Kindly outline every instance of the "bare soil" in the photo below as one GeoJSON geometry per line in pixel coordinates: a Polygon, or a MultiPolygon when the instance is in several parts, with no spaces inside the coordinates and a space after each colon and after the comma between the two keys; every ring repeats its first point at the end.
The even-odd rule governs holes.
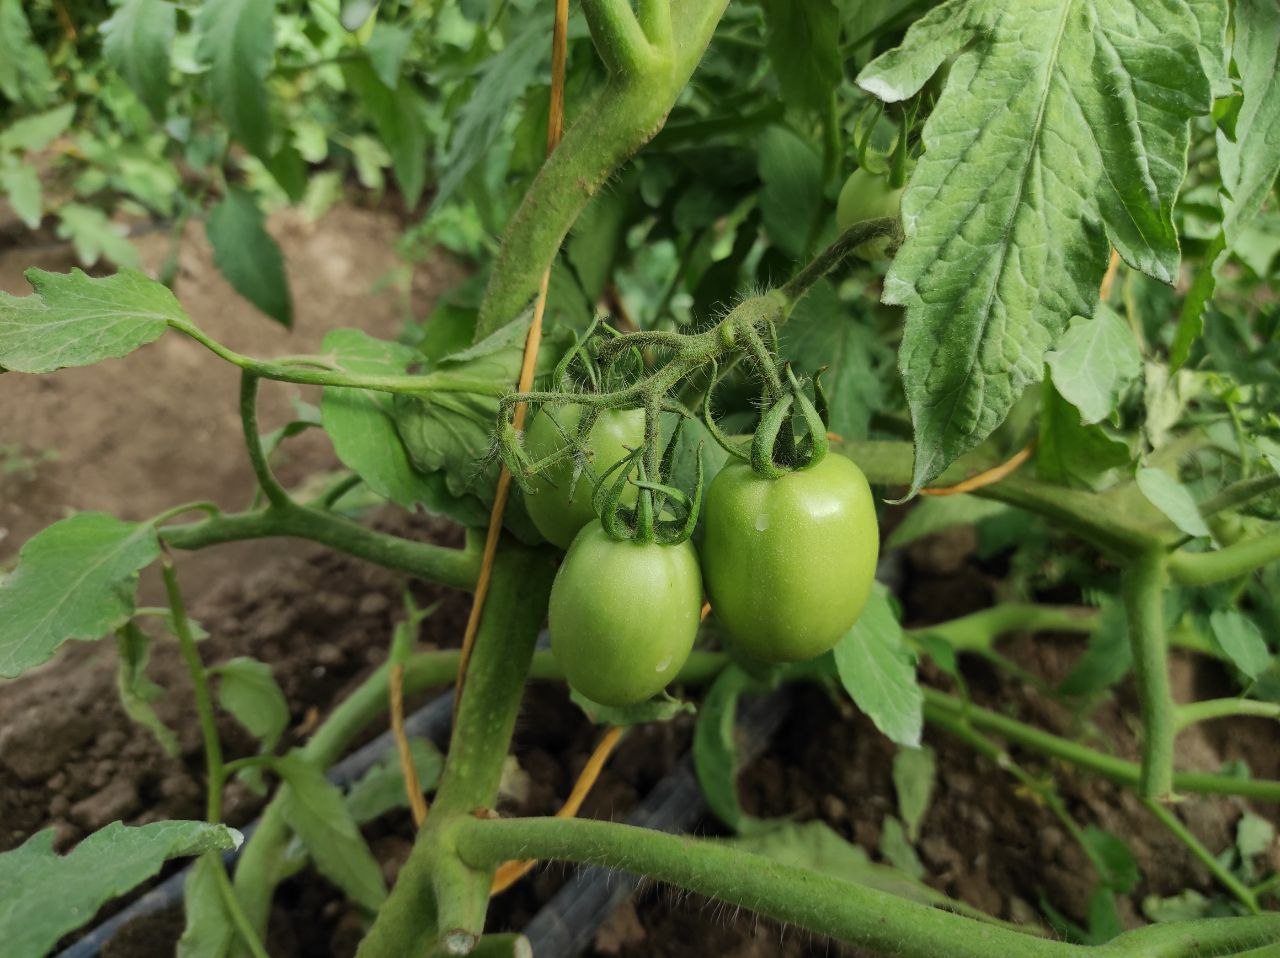
{"type": "MultiPolygon", "coordinates": [[[[71,510],[100,509],[128,518],[142,518],[183,500],[211,499],[228,508],[245,504],[253,487],[235,416],[236,372],[173,333],[125,359],[45,377],[0,376],[0,445],[35,461],[0,474],[0,561],[11,560],[27,537],[71,510]]],[[[37,673],[0,686],[0,850],[11,848],[41,828],[53,826],[62,850],[103,824],[201,816],[203,802],[202,761],[182,671],[171,643],[157,645],[150,675],[171,692],[159,709],[180,733],[180,755],[170,758],[124,715],[115,697],[115,653],[109,642],[73,646],[37,673]]],[[[287,744],[298,744],[337,700],[383,659],[406,580],[400,576],[296,542],[268,542],[181,556],[179,569],[195,615],[213,635],[201,648],[207,662],[248,654],[270,663],[293,709],[287,744]]],[[[225,287],[197,230],[185,237],[177,294],[199,324],[236,349],[262,354],[314,350],[327,329],[350,324],[389,338],[462,274],[444,258],[418,267],[410,290],[369,293],[396,264],[391,246],[400,226],[393,215],[346,205],[314,225],[286,216],[270,224],[287,253],[298,324],[292,333],[274,326],[225,287]]],[[[930,734],[939,762],[939,782],[917,848],[935,887],[1009,921],[1038,921],[1041,898],[1080,921],[1092,886],[1088,864],[1056,820],[997,767],[940,734],[930,734]]],[[[803,696],[771,746],[740,778],[741,799],[752,814],[823,820],[877,857],[882,823],[897,808],[891,777],[892,747],[856,710],[812,688],[803,696]]],[[[648,886],[599,930],[591,955],[784,958],[859,953],[692,897],[648,886]]],[[[1138,858],[1144,881],[1121,906],[1134,923],[1143,894],[1214,889],[1207,873],[1124,791],[1014,751],[1028,770],[1056,775],[1076,819],[1123,834],[1138,858]]],[[[547,814],[560,804],[598,735],[557,687],[534,684],[524,704],[516,739],[522,790],[505,811],[547,814]]],[[[972,537],[962,531],[932,538],[908,550],[904,600],[912,624],[946,618],[991,604],[995,579],[973,556],[972,537]]],[[[352,955],[362,919],[328,883],[308,869],[280,887],[268,945],[275,956],[352,955]]],[[[584,815],[621,818],[688,750],[692,724],[686,720],[636,730],[624,741],[588,799],[584,815]]],[[[1207,769],[1244,757],[1255,774],[1280,778],[1280,758],[1271,726],[1242,722],[1190,731],[1180,739],[1180,765],[1207,769]]],[[[970,660],[965,676],[975,700],[1052,730],[1071,731],[1072,717],[1022,682],[970,660]]],[[[539,870],[496,901],[492,926],[522,928],[570,873],[553,865],[539,870]]],[[[104,953],[116,958],[170,955],[182,924],[179,908],[124,928],[104,953]]],[[[1134,758],[1133,689],[1126,687],[1090,717],[1093,745],[1134,758]]],[[[1193,797],[1176,810],[1213,851],[1229,845],[1243,803],[1193,797]]],[[[1077,640],[1013,640],[1003,651],[1031,673],[1056,682],[1081,649],[1077,640]]],[[[419,602],[445,599],[420,636],[427,645],[456,645],[466,613],[466,597],[412,584],[419,602]]],[[[413,831],[407,813],[391,813],[368,827],[366,835],[391,879],[409,852],[413,831]]],[[[336,465],[326,439],[315,430],[292,442],[280,473],[292,483],[336,465]]],[[[0,289],[25,294],[20,267],[35,264],[59,270],[73,265],[63,252],[0,252],[0,289]]],[[[1178,660],[1175,673],[1181,698],[1220,694],[1223,677],[1201,663],[1178,660]]],[[[427,518],[387,512],[374,520],[398,534],[451,542],[458,534],[427,518]]],[[[286,422],[293,398],[316,399],[307,388],[275,385],[264,393],[263,429],[286,422]]],[[[226,802],[229,822],[241,825],[259,812],[261,799],[234,785],[226,802]]],[[[252,749],[244,732],[228,719],[221,728],[230,758],[252,749]]],[[[149,263],[164,256],[159,236],[144,246],[149,263]]]]}

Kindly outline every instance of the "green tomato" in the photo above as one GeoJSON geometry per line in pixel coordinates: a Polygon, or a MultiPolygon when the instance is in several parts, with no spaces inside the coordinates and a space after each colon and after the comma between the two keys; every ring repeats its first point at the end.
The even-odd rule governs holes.
{"type": "MultiPolygon", "coordinates": [[[[596,517],[593,502],[595,484],[585,468],[579,475],[577,482],[573,482],[573,459],[567,458],[534,479],[537,491],[524,497],[525,506],[536,528],[549,541],[562,548],[568,548],[579,531],[596,517]]],[[[597,477],[644,442],[644,410],[605,410],[600,413],[585,443],[590,456],[590,465],[597,477]]],[[[525,447],[532,460],[542,459],[567,445],[564,435],[575,436],[583,410],[578,405],[554,409],[544,408],[535,415],[525,433],[525,447]]],[[[624,504],[634,504],[636,497],[635,487],[629,484],[623,495],[624,504]]]]}
{"type": "Polygon", "coordinates": [[[865,605],[874,577],[880,544],[873,497],[863,472],[850,459],[831,452],[817,464],[771,480],[758,477],[746,463],[735,462],[722,469],[710,486],[704,503],[706,528],[701,550],[708,594],[715,614],[737,647],[754,658],[775,663],[809,660],[831,649],[856,621],[865,605]]]}
{"type": "Polygon", "coordinates": [[[702,589],[697,553],[689,541],[674,545],[613,540],[596,520],[591,522],[577,535],[555,579],[549,603],[549,628],[552,652],[573,689],[598,704],[620,707],[645,701],[666,687],[682,668],[693,646],[700,620],[702,589]]]}
{"type": "MultiPolygon", "coordinates": [[[[891,189],[886,179],[869,172],[864,168],[858,168],[848,177],[838,197],[836,221],[839,231],[843,232],[856,223],[871,219],[900,216],[903,188],[891,189]]],[[[885,258],[889,241],[887,236],[860,244],[853,252],[864,259],[871,260],[885,258]]]]}

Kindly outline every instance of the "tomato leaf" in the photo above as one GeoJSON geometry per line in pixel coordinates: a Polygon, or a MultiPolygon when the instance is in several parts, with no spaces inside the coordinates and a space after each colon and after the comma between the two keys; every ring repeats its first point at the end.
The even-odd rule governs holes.
{"type": "Polygon", "coordinates": [[[1112,435],[1103,425],[1083,425],[1079,410],[1059,394],[1052,382],[1045,382],[1042,387],[1039,439],[1036,454],[1036,467],[1040,478],[1067,485],[1099,490],[1113,484],[1120,477],[1122,469],[1130,464],[1132,457],[1129,447],[1124,441],[1112,435]]]}
{"type": "Polygon", "coordinates": [[[265,160],[270,156],[271,125],[269,108],[270,98],[265,80],[275,58],[275,0],[206,0],[195,15],[195,26],[198,34],[197,57],[207,67],[212,101],[234,137],[252,153],[265,160]]]}
{"type": "Polygon", "coordinates": [[[843,76],[839,47],[840,33],[839,11],[832,0],[807,0],[798,4],[788,0],[763,0],[766,28],[766,47],[784,99],[792,106],[801,110],[821,111],[826,109],[843,76]]]}
{"type": "Polygon", "coordinates": [[[23,164],[0,169],[0,188],[7,196],[13,210],[28,228],[34,230],[39,227],[43,214],[42,188],[38,172],[34,166],[23,164]]]}
{"type": "Polygon", "coordinates": [[[23,0],[0,0],[0,93],[10,100],[30,107],[41,108],[49,102],[55,83],[49,63],[43,51],[34,41],[29,24],[23,10],[23,0]]]}
{"type": "Polygon", "coordinates": [[[1271,654],[1261,631],[1251,618],[1235,610],[1220,610],[1212,613],[1210,617],[1211,630],[1219,646],[1236,667],[1252,680],[1256,680],[1271,664],[1271,654]]]}
{"type": "Polygon", "coordinates": [[[225,826],[192,821],[166,821],[130,828],[117,821],[86,838],[65,856],[53,852],[54,828],[39,831],[14,850],[0,854],[0,939],[9,955],[46,955],[60,938],[91,919],[103,903],[125,893],[157,873],[166,860],[234,848],[242,840],[239,833],[225,826]]]}
{"type": "Polygon", "coordinates": [[[1069,696],[1090,696],[1112,686],[1127,674],[1132,665],[1132,646],[1128,637],[1126,612],[1123,603],[1109,598],[1101,604],[1099,625],[1090,637],[1086,648],[1058,689],[1061,694],[1069,696]]]}
{"type": "Polygon", "coordinates": [[[218,695],[221,706],[225,709],[260,742],[260,750],[264,753],[271,753],[290,721],[287,700],[275,680],[270,666],[251,657],[238,657],[212,667],[208,671],[218,677],[218,695]]]}
{"type": "Polygon", "coordinates": [[[1104,304],[1099,304],[1092,318],[1075,317],[1055,349],[1044,355],[1057,391],[1080,411],[1083,425],[1099,423],[1114,411],[1123,393],[1141,370],[1141,358],[1132,331],[1121,317],[1104,304]]]}
{"type": "Polygon", "coordinates": [[[74,116],[75,108],[74,104],[68,104],[49,111],[18,118],[9,123],[0,133],[0,150],[35,151],[43,150],[55,139],[65,131],[74,116]]]}
{"type": "Polygon", "coordinates": [[[106,60],[121,76],[156,119],[163,119],[169,93],[170,52],[176,29],[176,7],[165,0],[125,0],[109,20],[103,22],[101,29],[104,36],[103,53],[106,60]]]}
{"type": "Polygon", "coordinates": [[[369,62],[359,61],[345,65],[343,73],[347,83],[369,113],[392,160],[392,167],[406,206],[411,209],[417,205],[425,185],[429,142],[423,114],[425,106],[420,95],[405,80],[393,87],[386,85],[369,62]]]}
{"type": "Polygon", "coordinates": [[[97,640],[125,624],[132,617],[138,571],[159,557],[159,543],[152,525],[124,522],[103,513],[83,512],[55,523],[28,540],[21,549],[17,568],[0,583],[0,677],[13,678],[50,659],[59,646],[70,640],[97,640]]]}
{"type": "Polygon", "coordinates": [[[353,820],[340,791],[327,781],[322,770],[295,752],[276,761],[274,767],[287,784],[281,795],[283,818],[309,852],[319,871],[344,890],[351,899],[371,911],[376,911],[388,894],[379,866],[353,820]]]}
{"type": "Polygon", "coordinates": [[[936,777],[936,763],[933,750],[924,745],[918,748],[899,748],[894,755],[892,775],[896,792],[899,812],[906,829],[906,834],[911,842],[918,841],[922,822],[931,800],[936,777]]]}
{"type": "MultiPolygon", "coordinates": [[[[391,809],[405,807],[407,800],[403,774],[400,767],[398,754],[390,753],[375,765],[349,789],[345,798],[346,806],[353,820],[359,825],[367,824],[391,809]]],[[[433,790],[443,770],[443,757],[438,748],[429,740],[416,737],[409,739],[410,750],[418,781],[424,792],[433,790]]]]}
{"type": "Polygon", "coordinates": [[[737,665],[730,665],[718,675],[699,708],[693,746],[694,766],[703,795],[712,812],[726,825],[739,834],[745,834],[764,826],[765,822],[746,813],[739,801],[737,791],[739,765],[736,725],[737,704],[741,693],[758,688],[759,683],[737,665]]]}
{"type": "Polygon", "coordinates": [[[914,659],[905,642],[901,628],[884,586],[876,583],[860,618],[834,648],[834,657],[840,681],[859,708],[870,717],[880,731],[897,744],[915,748],[920,746],[923,720],[923,696],[917,680],[914,659]]]}
{"type": "Polygon", "coordinates": [[[1237,0],[1234,9],[1235,37],[1231,55],[1240,72],[1243,100],[1235,125],[1238,138],[1234,141],[1218,131],[1219,164],[1225,193],[1223,229],[1232,245],[1238,237],[1239,232],[1262,208],[1280,171],[1280,86],[1280,45],[1276,42],[1280,27],[1280,10],[1272,0],[1237,0]]]}
{"type": "Polygon", "coordinates": [[[126,237],[124,228],[115,224],[104,212],[94,207],[76,203],[68,203],[60,206],[57,211],[59,222],[56,235],[72,243],[79,261],[85,265],[92,265],[105,258],[123,267],[137,267],[139,263],[139,253],[126,237]]]}
{"type": "Polygon", "coordinates": [[[206,222],[206,233],[213,248],[215,263],[236,291],[268,316],[287,327],[293,326],[292,301],[285,273],[283,255],[277,243],[265,229],[263,215],[251,193],[232,186],[220,202],[209,211],[206,222]]]}
{"type": "Polygon", "coordinates": [[[901,821],[889,814],[883,819],[879,850],[886,861],[903,873],[918,880],[923,878],[926,872],[909,839],[901,821]]]}
{"type": "Polygon", "coordinates": [[[1188,489],[1163,470],[1154,468],[1140,468],[1136,474],[1137,485],[1148,501],[1153,505],[1186,535],[1197,537],[1212,535],[1188,489]]]}
{"type": "Polygon", "coordinates": [[[771,125],[762,132],[757,141],[758,168],[762,186],[758,197],[766,231],[775,244],[793,258],[802,259],[813,240],[814,227],[823,205],[822,161],[809,144],[785,126],[771,125]]]}
{"type": "MultiPolygon", "coordinates": [[[[433,511],[440,511],[441,488],[439,480],[416,470],[397,432],[392,413],[392,400],[390,394],[347,388],[332,387],[324,389],[321,410],[324,427],[342,463],[357,473],[375,492],[408,509],[420,504],[433,511]]],[[[322,348],[343,370],[364,375],[403,375],[422,356],[410,347],[394,342],[376,339],[358,330],[338,329],[326,334],[322,348]]]]}
{"type": "Polygon", "coordinates": [[[884,405],[883,389],[876,371],[889,365],[892,353],[878,338],[865,313],[842,302],[832,284],[823,279],[798,303],[781,333],[783,350],[799,368],[811,375],[824,368],[822,382],[830,404],[829,429],[848,441],[867,438],[872,414],[884,405]]]}
{"type": "Polygon", "coordinates": [[[178,743],[173,731],[158,717],[153,704],[164,695],[164,689],[145,676],[150,654],[150,637],[131,622],[117,632],[118,651],[117,689],[123,709],[130,718],[153,733],[166,753],[172,757],[178,755],[178,743]]]}
{"type": "Polygon", "coordinates": [[[1102,869],[1101,881],[1109,890],[1122,894],[1130,893],[1137,885],[1141,877],[1137,862],[1132,852],[1122,839],[1116,835],[1090,824],[1081,831],[1081,841],[1091,852],[1091,858],[1100,864],[1102,869]]]}
{"type": "Polygon", "coordinates": [[[908,308],[900,362],[917,437],[913,493],[992,432],[1027,385],[1043,377],[1043,354],[1057,342],[1072,315],[1091,316],[1111,243],[1132,266],[1170,284],[1177,276],[1179,249],[1171,211],[1185,173],[1190,119],[1209,111],[1211,89],[1200,60],[1201,23],[1186,2],[1171,0],[1152,18],[1133,0],[1112,2],[948,0],[912,25],[901,46],[878,57],[859,74],[858,85],[888,103],[912,97],[949,57],[950,74],[923,132],[924,150],[902,200],[905,238],[886,279],[884,300],[908,308]]]}
{"type": "Polygon", "coordinates": [[[224,867],[218,856],[202,855],[193,865],[185,884],[184,895],[185,926],[177,947],[177,958],[225,958],[233,944],[234,928],[223,904],[216,870],[224,867]]]}

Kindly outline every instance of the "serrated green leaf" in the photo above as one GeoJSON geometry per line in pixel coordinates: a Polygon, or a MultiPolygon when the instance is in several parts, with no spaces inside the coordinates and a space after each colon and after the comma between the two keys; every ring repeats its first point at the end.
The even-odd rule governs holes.
{"type": "Polygon", "coordinates": [[[1205,917],[1214,902],[1195,889],[1186,889],[1177,895],[1163,898],[1153,895],[1145,896],[1142,901],[1142,910],[1148,919],[1158,923],[1191,921],[1205,917]]]}
{"type": "Polygon", "coordinates": [[[740,835],[760,828],[763,821],[747,814],[738,800],[737,779],[739,768],[736,722],[737,704],[741,694],[757,686],[757,681],[736,665],[730,665],[717,676],[699,708],[693,746],[694,766],[703,796],[712,812],[727,826],[740,835]]]}
{"type": "Polygon", "coordinates": [[[1215,98],[1229,95],[1233,88],[1227,69],[1227,53],[1226,36],[1230,12],[1229,5],[1221,0],[1187,0],[1196,18],[1199,28],[1198,46],[1202,67],[1209,80],[1212,94],[1215,98]]]}
{"type": "Polygon", "coordinates": [[[275,0],[205,0],[194,17],[198,38],[196,55],[200,63],[207,66],[212,101],[219,114],[226,122],[234,138],[255,155],[265,160],[270,154],[271,126],[268,89],[265,80],[275,58],[275,0]]]}
{"type": "Polygon", "coordinates": [[[432,206],[434,211],[443,206],[474,167],[487,153],[502,130],[516,103],[533,80],[549,49],[548,41],[549,17],[540,14],[526,17],[524,26],[499,53],[485,61],[471,95],[458,113],[432,206]]]}
{"type": "Polygon", "coordinates": [[[405,81],[391,89],[383,83],[369,62],[358,61],[344,66],[344,76],[348,85],[359,98],[370,115],[391,158],[393,171],[407,207],[415,207],[425,186],[428,145],[428,135],[423,115],[423,103],[419,94],[405,81]]]}
{"type": "Polygon", "coordinates": [[[1102,603],[1098,628],[1092,634],[1085,650],[1058,689],[1061,694],[1071,696],[1089,696],[1112,686],[1127,674],[1132,665],[1132,646],[1128,639],[1127,618],[1123,603],[1110,599],[1102,603]]]}
{"type": "Polygon", "coordinates": [[[19,118],[8,124],[0,133],[0,150],[31,151],[40,151],[66,130],[74,115],[75,109],[74,104],[67,104],[49,111],[19,118]]]}
{"type": "Polygon", "coordinates": [[[220,705],[260,741],[260,752],[271,753],[289,723],[288,704],[274,677],[269,665],[249,657],[237,657],[207,670],[218,677],[218,692],[220,705]]]}
{"type": "Polygon", "coordinates": [[[30,26],[24,13],[22,0],[0,0],[0,94],[17,103],[36,108],[46,106],[56,85],[46,55],[33,39],[30,26]]]}
{"type": "Polygon", "coordinates": [[[370,911],[376,911],[386,898],[387,892],[380,868],[347,808],[340,791],[327,781],[322,770],[295,752],[276,761],[274,766],[287,785],[281,793],[283,818],[304,844],[320,872],[340,887],[354,901],[370,911]]]}
{"type": "Polygon", "coordinates": [[[1280,41],[1280,10],[1273,0],[1238,0],[1234,5],[1234,40],[1232,58],[1240,72],[1243,100],[1235,126],[1237,137],[1235,143],[1218,131],[1219,163],[1225,193],[1223,230],[1232,246],[1242,229],[1262,208],[1280,171],[1280,41]]]}
{"type": "Polygon", "coordinates": [[[1218,645],[1237,668],[1251,679],[1256,680],[1271,664],[1271,654],[1261,631],[1251,618],[1235,610],[1220,610],[1212,613],[1210,617],[1211,628],[1218,645]]]}
{"type": "MultiPolygon", "coordinates": [[[[355,472],[377,493],[410,510],[419,504],[432,508],[438,497],[438,485],[428,476],[415,469],[397,431],[392,414],[392,399],[388,394],[365,390],[331,387],[324,390],[321,406],[324,427],[341,462],[355,472]]],[[[322,348],[341,368],[353,373],[372,375],[402,375],[414,363],[421,360],[421,355],[413,349],[398,343],[373,338],[358,330],[338,329],[326,334],[322,348]]]]}
{"type": "Polygon", "coordinates": [[[1141,877],[1137,862],[1132,852],[1121,838],[1112,833],[1091,825],[1084,828],[1081,833],[1081,840],[1091,852],[1090,859],[1099,864],[1102,872],[1100,879],[1108,889],[1121,894],[1127,894],[1135,888],[1141,877]]]}
{"type": "Polygon", "coordinates": [[[292,300],[286,277],[283,255],[277,243],[265,229],[263,216],[252,195],[232,186],[220,202],[209,211],[206,222],[206,232],[213,249],[215,263],[236,291],[268,316],[287,327],[292,327],[292,300]]]}
{"type": "Polygon", "coordinates": [[[1198,537],[1212,535],[1189,490],[1164,470],[1144,467],[1137,470],[1136,476],[1137,484],[1144,496],[1186,535],[1198,537]]]}
{"type": "Polygon", "coordinates": [[[1276,834],[1275,826],[1269,821],[1245,809],[1237,824],[1236,833],[1236,847],[1242,859],[1246,861],[1255,856],[1266,852],[1275,844],[1276,834]]]}
{"type": "Polygon", "coordinates": [[[59,223],[56,231],[58,236],[71,242],[80,262],[85,265],[93,265],[104,257],[121,267],[136,268],[140,262],[138,252],[126,237],[124,228],[115,225],[102,210],[81,204],[67,203],[57,208],[59,223]]]}
{"type": "Polygon", "coordinates": [[[896,526],[886,542],[886,549],[900,548],[926,536],[957,525],[970,525],[987,518],[1007,512],[1009,507],[1003,504],[963,494],[942,497],[920,498],[900,524],[896,526]]]}
{"type": "Polygon", "coordinates": [[[871,62],[858,77],[859,86],[891,103],[913,96],[946,58],[954,57],[942,94],[923,130],[924,150],[903,198],[904,241],[886,278],[884,300],[909,309],[899,359],[917,436],[913,492],[992,432],[1027,385],[1041,379],[1044,353],[1055,344],[1072,315],[1091,315],[1111,242],[1130,265],[1168,283],[1176,279],[1179,250],[1171,210],[1185,173],[1189,119],[1208,111],[1212,99],[1199,54],[1200,23],[1183,0],[1164,0],[1154,16],[1132,0],[1102,3],[1095,0],[949,0],[912,26],[900,47],[871,62]]]}
{"type": "Polygon", "coordinates": [[[811,375],[823,368],[822,383],[830,404],[829,429],[848,441],[867,438],[872,414],[884,405],[883,389],[875,371],[890,361],[891,353],[881,341],[865,315],[841,301],[832,285],[823,279],[797,304],[789,320],[780,332],[783,351],[800,369],[811,375]]]}
{"type": "Polygon", "coordinates": [[[131,719],[152,732],[166,753],[172,757],[178,755],[178,743],[173,731],[158,717],[153,704],[164,695],[164,689],[146,677],[146,669],[150,655],[150,637],[138,627],[130,623],[117,632],[118,657],[117,688],[124,711],[131,719]]]}
{"type": "Polygon", "coordinates": [[[925,869],[914,849],[901,822],[893,816],[886,816],[882,823],[882,828],[879,851],[888,863],[905,874],[918,880],[924,877],[925,869]]]}
{"type": "Polygon", "coordinates": [[[1114,483],[1120,477],[1120,470],[1130,464],[1132,455],[1127,444],[1100,425],[1085,425],[1077,408],[1059,395],[1052,382],[1043,383],[1036,461],[1037,472],[1042,479],[1067,485],[1100,490],[1114,483]]]}
{"type": "Polygon", "coordinates": [[[923,721],[923,695],[918,684],[913,656],[907,648],[901,628],[883,585],[876,583],[860,618],[834,648],[834,658],[841,683],[860,710],[870,717],[878,729],[895,743],[915,748],[920,745],[923,721]]]}
{"type": "Polygon", "coordinates": [[[38,173],[34,166],[24,164],[0,169],[0,190],[6,195],[13,210],[29,229],[37,229],[41,223],[43,211],[42,189],[38,173]]]}
{"type": "Polygon", "coordinates": [[[832,0],[806,0],[801,4],[789,0],[763,0],[766,28],[766,48],[784,100],[799,110],[825,111],[843,77],[841,55],[839,50],[840,30],[839,12],[832,0]]]}
{"type": "Polygon", "coordinates": [[[371,66],[378,77],[389,90],[398,87],[401,65],[412,39],[410,31],[399,26],[379,21],[374,27],[373,31],[365,47],[371,66]]]}
{"type": "MultiPolygon", "coordinates": [[[[397,753],[391,753],[374,766],[350,788],[345,799],[347,807],[354,821],[359,825],[372,821],[388,811],[405,806],[407,802],[404,779],[397,753]]],[[[443,756],[433,743],[424,738],[411,738],[408,743],[418,782],[425,793],[433,790],[443,769],[443,756]]]]}
{"type": "Polygon", "coordinates": [[[234,928],[223,904],[216,869],[224,868],[219,855],[203,855],[194,864],[187,878],[184,888],[185,927],[176,949],[178,958],[225,958],[233,944],[234,928]]]}
{"type": "Polygon", "coordinates": [[[21,549],[17,567],[0,585],[0,676],[12,678],[50,659],[61,644],[71,640],[96,640],[123,626],[132,615],[138,571],[159,557],[159,543],[152,525],[124,522],[103,513],[83,512],[55,523],[30,539],[21,549]]]}
{"type": "Polygon", "coordinates": [[[787,127],[774,124],[763,131],[757,141],[757,156],[761,187],[758,197],[765,228],[774,243],[794,259],[801,259],[811,243],[817,218],[823,210],[822,161],[813,148],[787,127]]]}
{"type": "Polygon", "coordinates": [[[116,821],[80,842],[70,853],[60,856],[53,851],[54,829],[48,828],[34,835],[16,849],[0,855],[0,937],[7,955],[32,956],[47,954],[63,935],[90,921],[102,904],[125,893],[157,873],[167,859],[230,849],[239,844],[240,834],[225,826],[193,821],[166,821],[130,828],[116,821]]]}
{"type": "Polygon", "coordinates": [[[101,27],[104,38],[103,53],[106,60],[121,76],[156,119],[164,118],[169,91],[170,51],[176,29],[176,8],[165,0],[126,0],[101,27]]]}
{"type": "Polygon", "coordinates": [[[1057,391],[1080,411],[1083,424],[1099,423],[1113,412],[1125,390],[1141,370],[1141,357],[1131,329],[1120,316],[1104,304],[1099,304],[1092,318],[1075,317],[1056,347],[1044,356],[1057,391]]]}
{"type": "Polygon", "coordinates": [[[892,772],[899,812],[906,829],[906,835],[912,843],[919,839],[920,828],[931,799],[936,777],[936,763],[932,749],[924,746],[917,748],[899,748],[895,753],[892,772]]]}

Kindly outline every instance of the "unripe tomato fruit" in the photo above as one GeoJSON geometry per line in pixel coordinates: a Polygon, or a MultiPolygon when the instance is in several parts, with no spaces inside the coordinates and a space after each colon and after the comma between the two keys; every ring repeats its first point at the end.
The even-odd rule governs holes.
{"type": "Polygon", "coordinates": [[[597,521],[592,521],[575,538],[557,574],[549,600],[550,647],[570,686],[586,698],[603,705],[618,707],[644,702],[667,686],[682,668],[694,644],[700,619],[702,586],[697,554],[689,541],[674,545],[613,540],[597,521]]]}
{"type": "Polygon", "coordinates": [[[706,585],[713,611],[737,647],[754,658],[771,662],[803,661],[820,655],[833,647],[861,615],[874,578],[879,546],[878,526],[871,491],[861,470],[850,459],[831,452],[815,465],[772,479],[760,478],[746,463],[734,462],[721,470],[709,487],[704,504],[706,528],[701,550],[706,585]]]}
{"type": "MultiPolygon", "coordinates": [[[[838,230],[842,233],[856,223],[872,219],[900,216],[903,188],[891,189],[886,178],[868,172],[865,168],[858,168],[848,177],[838,197],[836,218],[838,230]]],[[[862,243],[853,250],[854,254],[868,260],[882,259],[886,254],[889,241],[887,236],[862,243]]]]}
{"type": "MultiPolygon", "coordinates": [[[[569,548],[579,530],[596,517],[592,499],[596,487],[584,468],[576,484],[572,483],[573,458],[567,458],[534,479],[537,491],[524,497],[525,506],[536,528],[549,541],[562,548],[569,548]]],[[[633,450],[644,443],[644,410],[605,410],[600,413],[586,441],[592,468],[598,477],[633,450]]],[[[565,435],[575,436],[583,411],[578,405],[553,409],[545,407],[535,415],[525,434],[525,447],[532,460],[542,459],[567,445],[565,435]],[[563,435],[552,420],[552,415],[564,430],[563,435]]],[[[629,485],[622,496],[624,504],[634,504],[636,497],[636,489],[629,485]]]]}

